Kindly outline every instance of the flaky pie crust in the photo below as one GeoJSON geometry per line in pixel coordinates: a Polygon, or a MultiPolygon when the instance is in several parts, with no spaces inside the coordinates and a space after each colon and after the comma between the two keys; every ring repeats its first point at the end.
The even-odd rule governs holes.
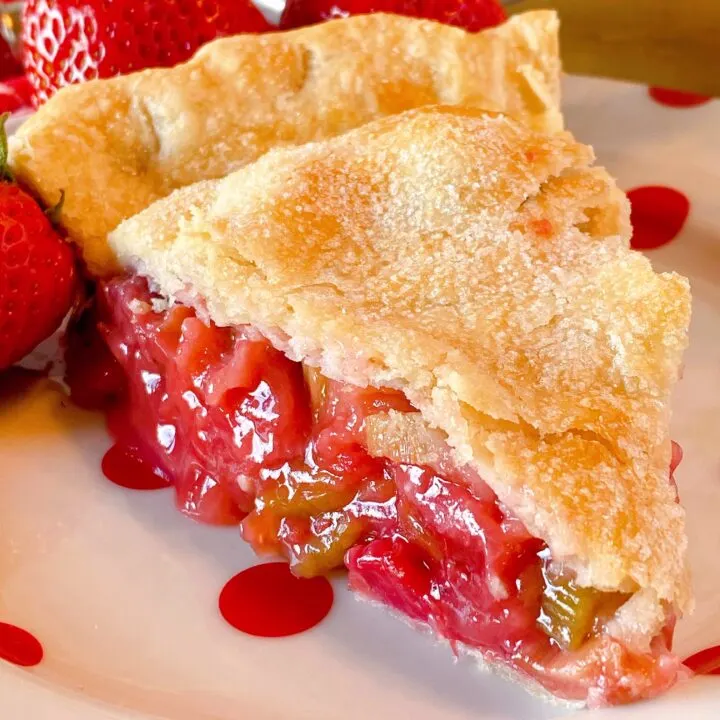
{"type": "Polygon", "coordinates": [[[629,203],[604,169],[591,167],[593,152],[564,132],[541,135],[502,115],[458,108],[427,108],[376,121],[330,141],[274,151],[229,177],[181,189],[120,226],[108,239],[124,264],[149,277],[160,292],[193,305],[220,325],[253,324],[291,357],[321,368],[327,376],[361,385],[402,388],[430,425],[445,432],[460,462],[474,463],[499,497],[564,562],[577,571],[580,584],[637,593],[615,624],[621,635],[646,640],[658,631],[669,609],[685,610],[690,604],[683,511],[670,484],[669,400],[687,340],[690,306],[689,282],[676,274],[655,274],[647,258],[629,249],[629,203]]]}
{"type": "Polygon", "coordinates": [[[92,275],[108,275],[118,267],[106,243],[106,234],[124,220],[175,189],[205,179],[221,177],[253,160],[277,145],[298,144],[334,136],[376,118],[429,104],[468,105],[512,113],[541,128],[560,128],[559,95],[558,22],[555,13],[542,11],[517,16],[502,26],[477,34],[432,22],[382,14],[354,17],[285,33],[234,36],[207,44],[186,64],[65,88],[28,120],[11,141],[11,166],[19,181],[33,190],[48,207],[56,204],[62,189],[66,198],[60,220],[71,238],[78,244],[92,275]]]}

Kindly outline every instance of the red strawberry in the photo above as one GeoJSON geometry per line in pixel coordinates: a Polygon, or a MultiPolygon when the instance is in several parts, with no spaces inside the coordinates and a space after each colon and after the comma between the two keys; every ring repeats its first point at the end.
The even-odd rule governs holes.
{"type": "Polygon", "coordinates": [[[502,23],[507,17],[499,0],[288,0],[280,25],[285,29],[294,28],[312,24],[333,18],[376,12],[386,12],[433,20],[461,27],[473,33],[502,23]]]}
{"type": "MultiPolygon", "coordinates": [[[[0,33],[0,80],[17,75],[22,74],[22,67],[11,51],[10,47],[0,33]]],[[[0,23],[7,23],[14,27],[14,23],[17,17],[15,10],[11,10],[9,6],[3,7],[3,0],[0,0],[0,14],[4,15],[0,19],[0,23]]]]}
{"type": "Polygon", "coordinates": [[[11,113],[29,105],[31,90],[28,79],[24,76],[20,75],[0,83],[0,114],[11,113]]]}
{"type": "Polygon", "coordinates": [[[11,52],[9,47],[3,38],[0,35],[0,80],[17,75],[22,73],[22,68],[11,52]]]}
{"type": "Polygon", "coordinates": [[[85,0],[26,0],[23,17],[24,64],[34,90],[33,103],[38,106],[63,86],[99,77],[108,77],[155,66],[171,66],[187,59],[202,45],[215,37],[246,32],[261,32],[272,28],[249,0],[85,0]]]}
{"type": "Polygon", "coordinates": [[[4,128],[6,116],[1,116],[0,124],[0,369],[4,369],[24,356],[56,329],[70,308],[74,297],[75,279],[74,255],[70,247],[55,231],[49,219],[31,196],[12,183],[6,166],[7,144],[4,128]]]}

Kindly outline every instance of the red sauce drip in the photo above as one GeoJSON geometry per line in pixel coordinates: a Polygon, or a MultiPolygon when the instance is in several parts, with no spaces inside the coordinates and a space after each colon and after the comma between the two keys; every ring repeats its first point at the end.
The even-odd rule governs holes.
{"type": "Polygon", "coordinates": [[[41,643],[30,633],[16,626],[0,622],[0,658],[21,667],[30,667],[38,665],[43,660],[44,652],[41,643]]]}
{"type": "Polygon", "coordinates": [[[690,202],[684,194],[675,189],[662,186],[643,186],[628,191],[628,197],[631,203],[631,220],[633,227],[632,247],[637,250],[655,249],[667,244],[677,237],[684,226],[690,212],[690,202]]]}
{"type": "Polygon", "coordinates": [[[115,444],[106,453],[102,461],[102,470],[107,479],[117,485],[128,489],[139,490],[156,490],[170,487],[170,482],[146,461],[139,457],[136,450],[131,447],[115,444]]]}
{"type": "Polygon", "coordinates": [[[330,612],[334,599],[332,585],[323,577],[304,579],[293,575],[287,563],[278,562],[256,565],[238,574],[225,585],[219,597],[219,609],[225,620],[233,627],[247,634],[260,637],[286,637],[306,631],[320,623],[330,612]]]}
{"type": "Polygon", "coordinates": [[[700,106],[708,103],[712,98],[705,95],[680,91],[657,87],[649,87],[649,96],[658,103],[668,107],[679,108],[688,108],[700,106]]]}
{"type": "Polygon", "coordinates": [[[696,653],[685,660],[683,664],[698,674],[713,675],[720,675],[720,645],[716,645],[696,653]]]}

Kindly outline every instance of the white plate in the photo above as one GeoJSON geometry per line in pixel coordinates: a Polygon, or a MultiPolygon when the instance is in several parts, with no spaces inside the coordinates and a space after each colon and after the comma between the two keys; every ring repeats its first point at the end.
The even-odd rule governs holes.
{"type": "MultiPolygon", "coordinates": [[[[124,720],[160,717],[178,720],[413,718],[439,720],[557,717],[561,710],[536,701],[502,679],[481,675],[470,662],[454,662],[449,651],[372,606],[354,601],[339,578],[335,581],[336,605],[327,620],[311,632],[288,639],[264,640],[241,635],[228,627],[217,613],[217,592],[234,573],[257,562],[235,531],[197,526],[176,512],[166,492],[143,494],[124,490],[105,481],[98,469],[109,442],[97,417],[68,407],[59,394],[38,388],[0,406],[0,620],[28,629],[42,641],[46,657],[35,669],[25,671],[0,661],[0,717],[4,720],[124,720]]],[[[617,175],[623,187],[661,184],[680,189],[693,205],[686,228],[674,242],[650,254],[658,269],[674,268],[693,279],[695,311],[685,376],[677,395],[674,434],[687,453],[677,477],[689,520],[688,526],[698,602],[696,613],[678,627],[677,648],[682,656],[720,642],[720,573],[716,572],[720,542],[720,268],[720,142],[720,102],[685,110],[663,108],[650,100],[644,88],[597,80],[569,79],[565,104],[569,125],[581,139],[594,144],[599,158],[617,175]]],[[[693,718],[720,717],[720,678],[699,678],[656,702],[582,717],[644,719],[674,718],[680,710],[693,718]]]]}

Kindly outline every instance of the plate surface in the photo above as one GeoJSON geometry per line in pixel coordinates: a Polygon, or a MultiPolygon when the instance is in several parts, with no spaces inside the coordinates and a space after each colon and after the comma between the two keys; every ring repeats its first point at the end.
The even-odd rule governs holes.
{"type": "MultiPolygon", "coordinates": [[[[217,595],[229,577],[258,562],[233,529],[199,527],[177,513],[167,492],[134,493],[104,481],[98,467],[109,442],[98,417],[70,407],[49,384],[39,383],[24,391],[5,391],[0,400],[0,621],[26,628],[42,641],[46,657],[37,667],[26,671],[0,661],[0,716],[5,720],[145,720],[156,717],[178,720],[412,718],[427,720],[554,718],[567,711],[537,701],[506,681],[479,673],[470,661],[454,662],[449,651],[370,604],[357,602],[346,590],[342,578],[334,580],[337,601],[329,617],[314,630],[291,638],[271,640],[243,636],[224,623],[217,610],[217,595]]],[[[687,514],[697,601],[696,613],[679,624],[676,649],[684,656],[720,642],[720,521],[720,204],[717,199],[720,186],[720,101],[685,110],[664,107],[651,100],[643,87],[571,77],[566,83],[565,108],[569,125],[579,138],[594,145],[599,158],[618,178],[623,188],[662,185],[678,190],[690,200],[690,214],[683,230],[672,242],[649,253],[658,270],[675,269],[691,278],[695,297],[691,347],[675,402],[674,435],[686,451],[677,478],[687,514]]],[[[720,678],[698,678],[659,701],[619,710],[580,714],[582,718],[649,720],[676,717],[681,710],[691,718],[720,717],[720,678]]]]}

